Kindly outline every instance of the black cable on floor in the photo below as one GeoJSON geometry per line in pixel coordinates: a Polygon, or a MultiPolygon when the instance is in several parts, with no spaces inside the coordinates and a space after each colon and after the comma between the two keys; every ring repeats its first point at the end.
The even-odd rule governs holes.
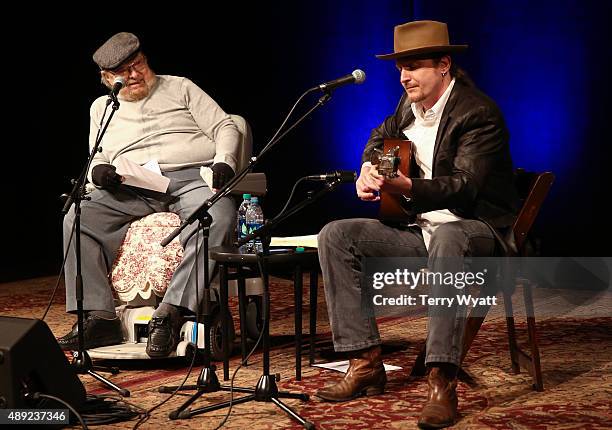
{"type": "Polygon", "coordinates": [[[86,423],[90,425],[101,425],[127,421],[131,420],[137,417],[141,417],[145,415],[146,411],[142,408],[134,404],[127,401],[123,398],[118,396],[99,395],[88,395],[85,405],[80,409],[81,415],[86,423]]]}
{"type": "Polygon", "coordinates": [[[37,392],[32,395],[32,397],[35,401],[38,398],[43,398],[52,400],[62,404],[68,408],[75,416],[79,421],[81,425],[84,430],[88,430],[88,427],[84,419],[70,404],[63,400],[55,396],[50,395],[37,392]]]}

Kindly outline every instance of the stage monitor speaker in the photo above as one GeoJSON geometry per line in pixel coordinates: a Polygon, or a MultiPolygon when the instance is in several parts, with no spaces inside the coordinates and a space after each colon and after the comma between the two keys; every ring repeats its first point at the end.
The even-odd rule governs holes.
{"type": "Polygon", "coordinates": [[[35,402],[27,396],[37,392],[58,397],[78,409],[84,404],[86,396],[85,389],[47,325],[41,320],[10,317],[0,317],[0,408],[67,408],[60,403],[46,399],[41,399],[35,402]]]}

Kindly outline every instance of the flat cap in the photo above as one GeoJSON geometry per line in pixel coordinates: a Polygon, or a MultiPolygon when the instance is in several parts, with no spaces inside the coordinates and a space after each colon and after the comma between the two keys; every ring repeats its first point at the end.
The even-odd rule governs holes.
{"type": "Polygon", "coordinates": [[[102,70],[113,69],[117,67],[140,49],[140,42],[137,36],[128,32],[121,32],[114,35],[95,51],[93,58],[94,61],[102,70]]]}

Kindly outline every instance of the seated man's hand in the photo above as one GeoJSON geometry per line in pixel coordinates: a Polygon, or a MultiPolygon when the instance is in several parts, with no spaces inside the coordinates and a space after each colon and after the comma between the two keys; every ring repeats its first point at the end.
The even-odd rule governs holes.
{"type": "Polygon", "coordinates": [[[378,189],[377,185],[374,181],[372,176],[370,175],[370,171],[375,168],[369,163],[364,163],[361,168],[359,177],[356,182],[356,189],[358,197],[362,200],[367,201],[376,201],[381,200],[377,193],[378,189]]]}
{"type": "Polygon", "coordinates": [[[94,184],[106,189],[115,189],[123,182],[123,177],[117,174],[115,166],[108,164],[99,164],[94,167],[92,171],[92,179],[94,184]]]}
{"type": "Polygon", "coordinates": [[[217,192],[216,191],[224,186],[235,174],[232,168],[228,164],[220,162],[213,165],[211,169],[213,173],[213,191],[217,192]]]}
{"type": "Polygon", "coordinates": [[[405,176],[402,172],[398,170],[397,173],[398,176],[393,178],[387,178],[379,174],[377,170],[370,173],[374,175],[374,180],[378,186],[378,190],[383,191],[394,194],[402,194],[408,197],[411,193],[412,181],[409,177],[405,176]]]}
{"type": "Polygon", "coordinates": [[[409,195],[412,187],[412,181],[398,170],[398,176],[392,179],[383,177],[378,171],[377,167],[364,163],[361,170],[360,176],[357,181],[356,185],[358,197],[365,201],[376,201],[380,200],[379,191],[385,191],[391,193],[409,195]]]}

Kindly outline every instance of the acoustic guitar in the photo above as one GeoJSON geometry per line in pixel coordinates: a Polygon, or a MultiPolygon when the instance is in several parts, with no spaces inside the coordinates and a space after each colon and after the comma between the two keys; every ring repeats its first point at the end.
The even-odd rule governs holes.
{"type": "MultiPolygon", "coordinates": [[[[378,172],[383,176],[387,178],[393,178],[398,176],[398,170],[406,176],[410,176],[410,167],[412,156],[412,142],[408,140],[394,139],[385,139],[383,145],[383,150],[375,149],[371,158],[371,163],[377,166],[378,172]]],[[[401,205],[401,201],[405,198],[401,195],[382,191],[380,194],[380,203],[379,217],[382,221],[397,222],[405,222],[407,219],[407,215],[401,205]]]]}

